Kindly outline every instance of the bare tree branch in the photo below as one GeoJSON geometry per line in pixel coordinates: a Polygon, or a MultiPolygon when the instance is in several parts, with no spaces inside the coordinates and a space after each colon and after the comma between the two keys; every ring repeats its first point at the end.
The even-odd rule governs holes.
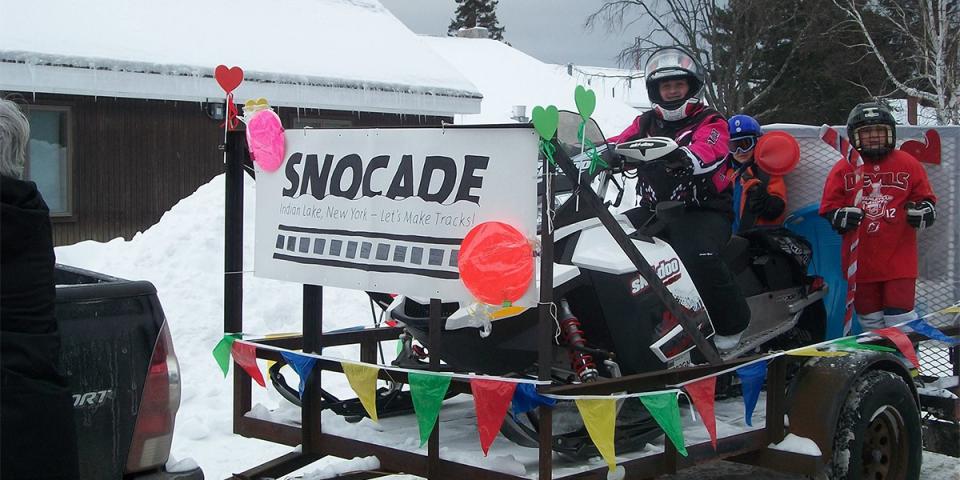
{"type": "Polygon", "coordinates": [[[870,2],[861,7],[856,0],[832,0],[835,6],[845,13],[864,37],[865,47],[879,62],[887,78],[901,91],[934,105],[939,124],[960,123],[960,39],[960,14],[957,0],[920,0],[905,6],[906,0],[889,0],[882,2],[870,2]],[[866,10],[877,16],[897,35],[907,43],[897,53],[903,55],[912,72],[909,78],[901,78],[892,71],[889,58],[883,53],[863,15],[866,10]]]}

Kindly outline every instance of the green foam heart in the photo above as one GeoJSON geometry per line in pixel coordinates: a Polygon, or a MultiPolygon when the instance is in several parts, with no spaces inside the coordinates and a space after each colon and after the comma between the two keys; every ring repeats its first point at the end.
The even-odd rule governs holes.
{"type": "Polygon", "coordinates": [[[557,107],[553,105],[549,105],[546,109],[540,106],[533,107],[532,116],[533,126],[543,139],[549,141],[554,137],[558,126],[559,119],[559,115],[557,107]]]}
{"type": "Polygon", "coordinates": [[[589,120],[590,117],[595,110],[596,104],[596,96],[594,90],[587,89],[582,86],[578,85],[575,90],[575,103],[580,114],[584,121],[589,120]]]}

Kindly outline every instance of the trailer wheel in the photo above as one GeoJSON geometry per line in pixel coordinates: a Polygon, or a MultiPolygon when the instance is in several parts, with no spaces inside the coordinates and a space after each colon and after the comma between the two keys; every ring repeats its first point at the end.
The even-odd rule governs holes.
{"type": "Polygon", "coordinates": [[[827,468],[827,478],[834,480],[919,480],[922,457],[922,438],[919,414],[911,390],[901,377],[891,372],[875,370],[866,373],[853,384],[841,413],[831,461],[827,468]]]}

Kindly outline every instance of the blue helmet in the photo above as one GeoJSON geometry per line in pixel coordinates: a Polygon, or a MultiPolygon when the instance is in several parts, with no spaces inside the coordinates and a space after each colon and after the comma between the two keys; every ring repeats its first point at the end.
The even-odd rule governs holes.
{"type": "Polygon", "coordinates": [[[729,133],[730,139],[735,139],[745,137],[760,137],[763,133],[761,126],[753,117],[746,115],[740,114],[732,117],[728,120],[729,133]]]}
{"type": "Polygon", "coordinates": [[[728,125],[730,141],[729,151],[732,153],[745,153],[751,151],[756,145],[756,140],[764,134],[759,123],[751,116],[741,114],[731,117],[728,121],[728,125]]]}

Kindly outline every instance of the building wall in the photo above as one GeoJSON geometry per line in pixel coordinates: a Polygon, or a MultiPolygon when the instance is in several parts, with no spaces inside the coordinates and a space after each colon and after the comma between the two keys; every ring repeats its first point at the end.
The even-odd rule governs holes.
{"type": "MultiPolygon", "coordinates": [[[[69,108],[68,136],[68,179],[72,206],[70,216],[52,217],[55,245],[66,245],[85,240],[107,241],[119,237],[127,239],[155,224],[174,204],[223,171],[223,154],[217,149],[223,138],[221,122],[210,119],[200,103],[60,95],[13,92],[26,109],[54,106],[69,108]]],[[[281,108],[279,114],[286,128],[344,126],[437,125],[450,118],[361,112],[346,112],[311,109],[281,108]]]]}

